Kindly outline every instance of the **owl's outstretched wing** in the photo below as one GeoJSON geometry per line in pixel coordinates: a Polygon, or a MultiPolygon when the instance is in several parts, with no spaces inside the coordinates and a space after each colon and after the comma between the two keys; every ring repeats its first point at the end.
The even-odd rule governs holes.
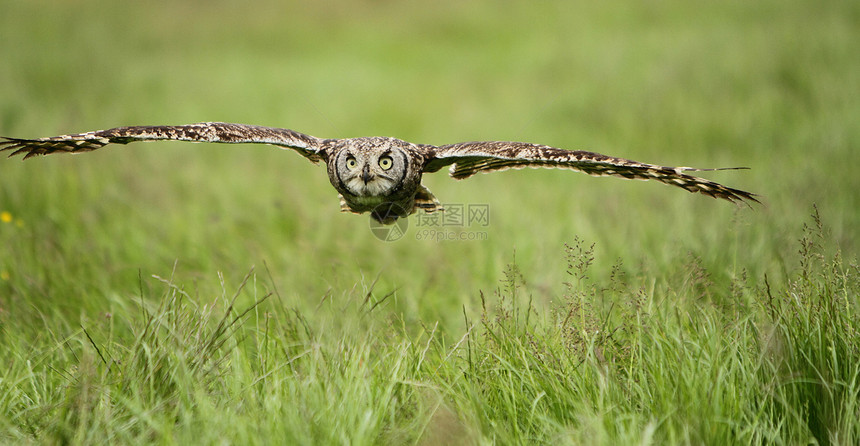
{"type": "Polygon", "coordinates": [[[172,140],[198,142],[231,143],[263,143],[293,149],[315,163],[322,159],[323,140],[287,129],[217,122],[207,122],[187,125],[169,126],[137,126],[121,127],[84,133],[34,139],[23,139],[4,137],[0,140],[0,151],[12,151],[11,156],[23,154],[25,159],[35,156],[61,152],[79,153],[98,149],[108,144],[126,144],[137,141],[172,140]]]}
{"type": "Polygon", "coordinates": [[[570,151],[543,145],[517,142],[488,141],[459,143],[437,147],[423,146],[428,153],[424,172],[434,172],[450,164],[450,175],[456,179],[465,179],[477,173],[529,167],[559,168],[575,170],[597,176],[614,176],[631,179],[654,180],[685,189],[690,192],[702,194],[735,202],[758,202],[755,194],[741,190],[727,187],[718,183],[683,173],[693,171],[726,170],[724,169],[701,169],[686,167],[668,167],[648,164],[586,151],[570,151]]]}

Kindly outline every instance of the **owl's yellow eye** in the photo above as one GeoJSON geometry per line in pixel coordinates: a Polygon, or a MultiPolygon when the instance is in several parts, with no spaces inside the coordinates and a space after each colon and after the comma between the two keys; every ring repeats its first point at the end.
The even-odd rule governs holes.
{"type": "Polygon", "coordinates": [[[389,156],[384,156],[379,158],[378,163],[380,167],[384,170],[389,170],[393,165],[393,161],[391,157],[389,156]]]}
{"type": "Polygon", "coordinates": [[[348,169],[353,169],[357,167],[357,162],[355,158],[349,157],[346,162],[346,165],[348,169]]]}

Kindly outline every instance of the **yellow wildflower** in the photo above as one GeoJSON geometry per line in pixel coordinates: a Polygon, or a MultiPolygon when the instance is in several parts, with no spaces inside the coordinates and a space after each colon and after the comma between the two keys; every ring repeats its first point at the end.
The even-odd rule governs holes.
{"type": "Polygon", "coordinates": [[[4,211],[0,212],[0,220],[4,223],[10,223],[13,219],[11,213],[7,211],[4,211]]]}
{"type": "Polygon", "coordinates": [[[8,271],[2,270],[4,271],[0,271],[0,280],[7,281],[10,279],[10,274],[8,271]]]}

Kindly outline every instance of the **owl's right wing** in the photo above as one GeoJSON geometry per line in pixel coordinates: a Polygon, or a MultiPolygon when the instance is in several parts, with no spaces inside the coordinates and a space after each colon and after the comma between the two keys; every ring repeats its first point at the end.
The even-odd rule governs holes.
{"type": "Polygon", "coordinates": [[[24,159],[35,156],[61,152],[79,153],[98,149],[108,144],[126,144],[137,141],[173,140],[180,141],[224,143],[262,143],[292,149],[315,163],[323,159],[324,140],[287,129],[250,125],[216,122],[208,122],[187,125],[169,126],[137,126],[121,127],[84,133],[33,139],[23,139],[4,137],[0,141],[0,151],[12,151],[10,157],[23,153],[24,159]]]}

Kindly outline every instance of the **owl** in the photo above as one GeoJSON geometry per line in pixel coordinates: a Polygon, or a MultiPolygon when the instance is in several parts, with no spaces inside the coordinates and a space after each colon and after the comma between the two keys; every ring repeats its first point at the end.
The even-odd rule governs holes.
{"type": "Polygon", "coordinates": [[[660,166],[578,150],[572,151],[533,143],[493,141],[467,142],[438,146],[414,143],[390,137],[364,137],[340,139],[322,139],[287,129],[218,122],[208,122],[187,125],[169,126],[133,126],[36,139],[1,138],[0,151],[11,151],[10,156],[22,154],[24,158],[60,152],[78,153],[95,150],[109,144],[126,144],[137,141],[169,140],[222,143],[261,143],[291,149],[314,163],[325,162],[330,183],[340,195],[341,211],[359,214],[369,213],[371,218],[383,224],[390,224],[419,210],[430,213],[443,210],[435,196],[421,183],[423,175],[450,166],[450,176],[456,179],[465,179],[477,173],[534,167],[569,169],[597,176],[613,176],[630,179],[654,180],[692,192],[740,203],[758,202],[755,194],[690,175],[684,172],[718,170],[660,166]]]}

